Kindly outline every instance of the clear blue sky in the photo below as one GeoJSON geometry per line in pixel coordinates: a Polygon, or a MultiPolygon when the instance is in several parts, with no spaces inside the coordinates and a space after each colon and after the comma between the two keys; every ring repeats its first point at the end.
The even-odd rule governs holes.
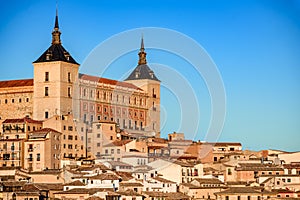
{"type": "MultiPolygon", "coordinates": [[[[114,1],[104,0],[86,1],[60,0],[58,4],[60,25],[63,45],[79,63],[83,63],[88,54],[99,44],[111,36],[130,29],[145,27],[161,27],[175,30],[189,36],[200,44],[208,53],[217,65],[223,80],[226,91],[227,103],[227,110],[224,128],[220,136],[219,141],[241,141],[245,149],[281,149],[289,151],[300,151],[300,16],[300,1],[287,0],[237,1],[226,0],[164,1],[158,0],[148,1],[126,0],[114,1]]],[[[56,1],[50,1],[20,0],[2,1],[0,11],[1,22],[0,27],[0,49],[1,67],[0,80],[32,78],[33,74],[32,62],[38,58],[50,45],[55,13],[56,1]]],[[[173,131],[184,131],[189,138],[202,140],[208,127],[210,116],[210,102],[209,95],[202,80],[194,80],[193,71],[184,60],[166,52],[154,50],[147,50],[149,62],[164,64],[174,68],[179,73],[183,74],[195,90],[201,112],[199,132],[196,136],[189,136],[188,130],[178,130],[178,124],[180,120],[180,113],[177,108],[179,104],[169,91],[163,88],[162,103],[167,113],[166,122],[162,130],[162,137],[173,131]]],[[[136,51],[122,57],[112,64],[112,69],[123,66],[126,72],[136,65],[137,59],[136,51]]],[[[120,74],[115,70],[109,70],[105,76],[109,78],[120,79],[120,74]]],[[[86,72],[83,66],[80,72],[86,72]]],[[[147,36],[145,42],[147,49],[147,36]]]]}

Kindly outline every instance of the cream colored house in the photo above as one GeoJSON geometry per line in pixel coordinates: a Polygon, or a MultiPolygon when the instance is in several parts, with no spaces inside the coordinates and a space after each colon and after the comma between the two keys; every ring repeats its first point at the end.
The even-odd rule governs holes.
{"type": "Polygon", "coordinates": [[[53,129],[47,128],[42,129],[31,132],[28,136],[28,140],[24,142],[24,152],[25,156],[24,163],[24,168],[30,171],[42,171],[48,169],[60,169],[61,147],[61,139],[62,133],[59,132],[53,129]]]}

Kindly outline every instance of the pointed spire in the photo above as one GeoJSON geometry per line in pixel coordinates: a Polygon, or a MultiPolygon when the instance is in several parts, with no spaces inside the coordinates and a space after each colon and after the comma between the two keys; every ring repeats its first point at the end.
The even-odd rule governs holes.
{"type": "Polygon", "coordinates": [[[58,10],[56,6],[56,11],[55,24],[54,29],[52,33],[52,44],[61,44],[61,42],[60,37],[61,33],[59,29],[58,16],[58,10]]]}
{"type": "Polygon", "coordinates": [[[139,57],[138,65],[148,64],[147,63],[146,58],[146,54],[144,46],[144,43],[143,34],[141,38],[141,43],[140,52],[138,53],[139,57]]]}
{"type": "Polygon", "coordinates": [[[58,18],[58,10],[56,6],[56,12],[55,25],[54,29],[55,27],[55,29],[59,29],[58,18]]]}

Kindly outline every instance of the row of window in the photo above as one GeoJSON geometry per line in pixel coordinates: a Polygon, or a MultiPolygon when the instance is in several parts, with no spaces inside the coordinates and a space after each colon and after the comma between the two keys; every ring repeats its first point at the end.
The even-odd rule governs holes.
{"type": "MultiPolygon", "coordinates": [[[[229,196],[225,196],[225,200],[230,200],[230,197],[229,196]]],[[[238,197],[234,199],[236,200],[241,200],[241,196],[237,196],[238,197]]],[[[251,198],[251,196],[247,196],[247,200],[250,200],[255,198],[251,198]]],[[[261,196],[257,196],[257,200],[261,200],[261,196]]],[[[268,199],[271,197],[267,196],[267,200],[268,199]]],[[[231,199],[233,199],[232,197],[231,199]]]]}
{"type": "MultiPolygon", "coordinates": [[[[111,149],[110,152],[110,154],[115,154],[115,149],[111,149]]],[[[107,149],[105,149],[105,154],[109,154],[109,150],[107,149]]],[[[120,154],[121,150],[119,149],[117,149],[116,153],[119,154],[120,154]]]]}
{"type": "MultiPolygon", "coordinates": [[[[115,96],[113,93],[104,91],[103,92],[97,91],[96,94],[96,96],[94,90],[90,90],[90,94],[89,97],[92,98],[96,97],[97,100],[101,99],[106,101],[107,100],[111,101],[115,100],[117,102],[127,103],[129,104],[138,105],[138,104],[142,106],[147,104],[145,98],[140,98],[122,95],[116,94],[115,96]]],[[[83,97],[88,97],[87,90],[88,89],[83,89],[82,96],[83,97]]]]}
{"type": "MultiPolygon", "coordinates": [[[[13,103],[22,103],[24,101],[25,102],[29,102],[30,99],[27,97],[23,99],[21,98],[15,98],[17,99],[14,98],[10,99],[10,102],[13,103]]],[[[4,99],[3,102],[4,104],[8,104],[9,103],[9,99],[4,99]]],[[[0,105],[1,103],[1,98],[0,100],[0,105]]]]}
{"type": "Polygon", "coordinates": [[[78,136],[76,134],[73,138],[73,135],[68,135],[68,139],[66,136],[67,135],[63,135],[63,139],[66,140],[66,138],[69,140],[73,140],[74,137],[74,140],[78,140],[78,136]]]}
{"type": "MultiPolygon", "coordinates": [[[[44,90],[44,96],[48,97],[49,95],[49,88],[47,85],[44,90]]],[[[71,87],[68,87],[68,89],[67,93],[68,97],[71,97],[71,87]]]]}
{"type": "MultiPolygon", "coordinates": [[[[63,148],[66,149],[66,148],[69,149],[73,149],[73,145],[72,144],[68,144],[67,146],[67,144],[63,144],[63,148]]],[[[74,145],[74,149],[78,149],[78,145],[74,145]]],[[[81,148],[82,151],[83,149],[83,145],[82,144],[80,148],[81,148]]]]}
{"type": "MultiPolygon", "coordinates": [[[[49,72],[45,72],[45,80],[44,78],[45,82],[51,81],[50,80],[50,73],[49,72]]],[[[72,73],[68,72],[67,77],[68,82],[70,83],[71,81],[71,74],[72,73]]]]}

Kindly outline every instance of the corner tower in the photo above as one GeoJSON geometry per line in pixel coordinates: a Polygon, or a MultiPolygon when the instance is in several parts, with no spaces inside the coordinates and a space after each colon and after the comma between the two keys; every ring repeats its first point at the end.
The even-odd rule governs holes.
{"type": "Polygon", "coordinates": [[[73,104],[72,97],[75,83],[77,82],[79,65],[73,58],[70,54],[62,45],[60,37],[61,33],[59,29],[58,16],[56,9],[56,13],[54,29],[52,32],[52,41],[51,45],[37,60],[33,62],[34,70],[34,84],[33,107],[33,118],[37,120],[43,120],[51,117],[55,115],[62,115],[72,113],[73,104]]]}
{"type": "Polygon", "coordinates": [[[141,45],[140,50],[138,54],[139,58],[138,64],[131,74],[128,77],[125,81],[133,84],[139,87],[149,94],[146,103],[148,111],[146,122],[146,126],[145,131],[154,132],[156,133],[156,136],[160,136],[160,80],[156,77],[154,73],[147,64],[146,55],[148,54],[145,52],[143,36],[141,39],[141,45]]]}

